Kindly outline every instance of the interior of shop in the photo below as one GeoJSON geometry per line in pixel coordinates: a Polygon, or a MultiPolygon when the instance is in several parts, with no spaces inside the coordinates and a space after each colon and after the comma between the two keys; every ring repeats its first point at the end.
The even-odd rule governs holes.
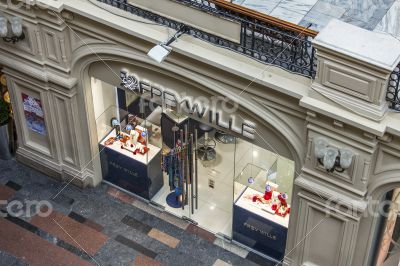
{"type": "MultiPolygon", "coordinates": [[[[104,180],[144,198],[156,205],[175,215],[192,221],[202,228],[230,239],[235,238],[235,212],[245,211],[271,221],[276,225],[287,229],[290,213],[290,204],[294,174],[294,162],[277,154],[253,144],[248,140],[236,137],[197,120],[151,102],[143,103],[141,97],[133,93],[128,92],[92,77],[91,83],[98,138],[101,155],[103,176],[104,180]],[[183,180],[176,176],[176,171],[185,176],[183,180]]],[[[239,242],[247,243],[240,239],[246,232],[236,233],[239,242]]]]}

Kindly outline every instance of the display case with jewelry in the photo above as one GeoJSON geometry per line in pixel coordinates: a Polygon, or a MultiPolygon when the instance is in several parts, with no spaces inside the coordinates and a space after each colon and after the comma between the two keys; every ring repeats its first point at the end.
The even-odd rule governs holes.
{"type": "Polygon", "coordinates": [[[282,225],[287,227],[290,210],[288,195],[285,191],[281,191],[279,187],[279,181],[277,177],[277,161],[276,159],[271,168],[265,169],[249,163],[239,174],[236,178],[234,183],[235,189],[235,205],[241,206],[247,209],[251,210],[259,215],[272,220],[282,225]]]}
{"type": "Polygon", "coordinates": [[[265,169],[249,162],[234,180],[234,203],[233,226],[233,240],[241,243],[263,253],[279,259],[283,256],[285,247],[290,210],[289,197],[286,192],[281,190],[280,183],[280,179],[277,167],[278,163],[278,156],[269,168],[265,169]]]}
{"type": "Polygon", "coordinates": [[[161,148],[155,145],[156,134],[154,129],[158,127],[136,115],[128,113],[119,119],[118,115],[124,114],[124,110],[110,110],[110,112],[105,112],[106,118],[100,118],[107,125],[102,126],[104,134],[99,144],[100,157],[103,177],[105,181],[117,186],[122,187],[126,190],[146,199],[151,199],[159,190],[163,185],[162,173],[160,168],[161,154],[161,148]]]}

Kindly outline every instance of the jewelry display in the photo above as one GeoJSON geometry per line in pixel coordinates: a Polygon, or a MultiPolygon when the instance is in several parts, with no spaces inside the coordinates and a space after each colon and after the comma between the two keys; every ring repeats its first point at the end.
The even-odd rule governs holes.
{"type": "Polygon", "coordinates": [[[275,190],[270,184],[267,184],[265,190],[264,194],[258,194],[260,193],[247,195],[246,194],[245,199],[253,202],[259,208],[265,211],[284,217],[290,213],[290,209],[288,206],[287,201],[288,197],[286,193],[280,193],[275,190]]]}
{"type": "Polygon", "coordinates": [[[128,114],[128,124],[131,124],[133,127],[134,128],[139,124],[138,117],[136,115],[128,114]]]}
{"type": "Polygon", "coordinates": [[[195,130],[195,135],[189,134],[187,125],[186,124],[184,130],[177,128],[171,132],[174,132],[175,147],[167,152],[163,153],[162,162],[162,169],[168,176],[170,191],[172,191],[167,197],[166,201],[169,206],[175,208],[180,208],[184,209],[185,206],[191,202],[191,210],[194,214],[194,209],[197,205],[196,197],[197,193],[197,174],[196,155],[197,135],[195,130]]]}
{"type": "Polygon", "coordinates": [[[117,119],[113,118],[112,121],[112,125],[114,126],[116,133],[116,137],[111,137],[106,140],[104,144],[108,146],[116,144],[120,144],[120,148],[128,151],[133,153],[134,155],[139,154],[145,155],[149,150],[146,144],[146,139],[147,133],[146,129],[140,126],[133,127],[133,124],[128,124],[124,129],[129,133],[122,132],[120,129],[120,125],[117,119]]]}
{"type": "Polygon", "coordinates": [[[271,203],[272,199],[273,192],[271,186],[267,184],[266,189],[264,194],[261,198],[259,195],[255,195],[252,197],[252,201],[254,202],[259,201],[265,204],[271,203]]]}
{"type": "MultiPolygon", "coordinates": [[[[251,208],[252,212],[276,222],[276,220],[285,224],[287,223],[287,219],[290,212],[290,208],[288,202],[288,194],[280,191],[278,183],[277,161],[273,161],[268,169],[263,168],[251,163],[246,165],[236,178],[235,185],[235,194],[238,195],[235,204],[239,204],[245,208],[251,208]]],[[[251,150],[252,155],[257,153],[253,150],[251,150]]]]}
{"type": "Polygon", "coordinates": [[[111,120],[111,124],[114,129],[115,129],[117,138],[119,138],[121,130],[120,123],[117,118],[112,118],[111,120]]]}
{"type": "Polygon", "coordinates": [[[284,217],[290,213],[290,207],[288,207],[287,201],[288,197],[286,193],[280,193],[277,198],[279,201],[279,202],[272,205],[272,209],[275,210],[275,214],[284,217]]]}
{"type": "Polygon", "coordinates": [[[203,141],[205,142],[199,145],[201,146],[198,148],[198,155],[200,160],[205,161],[211,161],[215,159],[216,159],[216,150],[215,152],[216,143],[213,139],[207,138],[203,141]]]}
{"type": "Polygon", "coordinates": [[[219,142],[225,144],[231,144],[235,143],[236,138],[233,136],[226,133],[222,131],[217,131],[215,134],[215,139],[219,142]]]}
{"type": "Polygon", "coordinates": [[[213,131],[212,127],[206,124],[201,123],[199,126],[200,130],[204,133],[204,137],[197,150],[198,154],[198,158],[203,161],[212,161],[216,159],[216,152],[215,147],[216,149],[216,143],[214,139],[208,136],[213,131]]]}
{"type": "Polygon", "coordinates": [[[108,146],[114,144],[114,143],[117,139],[114,137],[110,137],[110,138],[106,140],[105,145],[108,146]]]}

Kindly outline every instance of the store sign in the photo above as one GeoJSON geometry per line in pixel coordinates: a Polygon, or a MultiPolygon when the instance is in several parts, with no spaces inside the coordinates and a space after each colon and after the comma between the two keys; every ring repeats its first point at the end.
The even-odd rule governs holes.
{"type": "Polygon", "coordinates": [[[148,98],[148,100],[160,103],[165,108],[172,108],[179,113],[185,113],[190,116],[196,116],[200,119],[206,120],[210,123],[227,130],[232,131],[250,139],[255,139],[255,130],[256,126],[253,122],[246,120],[239,116],[231,115],[225,122],[223,119],[224,112],[198,102],[193,102],[190,97],[181,97],[178,92],[160,87],[143,80],[139,80],[136,76],[130,74],[125,70],[121,70],[120,75],[122,81],[119,87],[132,92],[137,93],[148,98]]]}
{"type": "Polygon", "coordinates": [[[243,223],[243,226],[262,235],[267,237],[273,240],[276,240],[277,238],[278,237],[271,232],[268,232],[254,225],[249,224],[247,221],[243,223]]]}
{"type": "Polygon", "coordinates": [[[120,171],[124,172],[124,173],[129,175],[133,177],[138,177],[138,173],[134,171],[132,171],[132,170],[122,166],[116,162],[110,160],[109,162],[110,166],[114,167],[114,168],[119,170],[120,171]]]}

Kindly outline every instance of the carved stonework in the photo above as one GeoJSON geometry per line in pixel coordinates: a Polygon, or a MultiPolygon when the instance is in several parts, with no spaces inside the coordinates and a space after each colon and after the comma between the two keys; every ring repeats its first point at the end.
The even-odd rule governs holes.
{"type": "Polygon", "coordinates": [[[399,62],[398,54],[391,51],[400,51],[400,45],[398,41],[392,37],[365,30],[338,20],[332,20],[315,38],[313,43],[317,50],[318,64],[317,76],[312,85],[313,89],[318,93],[314,95],[325,102],[339,106],[349,111],[372,120],[378,121],[383,119],[388,109],[388,105],[385,98],[389,76],[399,62]],[[345,38],[340,38],[340,36],[349,36],[345,38]],[[384,45],[388,47],[379,49],[384,45]],[[360,39],[367,40],[369,41],[360,41],[360,39]]]}

